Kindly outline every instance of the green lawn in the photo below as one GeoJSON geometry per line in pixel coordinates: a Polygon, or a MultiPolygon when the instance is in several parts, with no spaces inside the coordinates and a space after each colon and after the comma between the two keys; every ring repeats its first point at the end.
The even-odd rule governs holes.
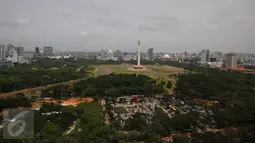
{"type": "Polygon", "coordinates": [[[172,77],[169,77],[169,74],[180,72],[183,72],[184,70],[185,69],[170,66],[160,65],[145,65],[143,66],[147,69],[146,70],[140,71],[132,71],[128,69],[132,67],[131,66],[130,64],[119,64],[117,65],[100,65],[95,67],[95,75],[97,76],[101,75],[105,75],[105,73],[110,74],[109,71],[109,69],[112,73],[123,74],[140,74],[145,75],[157,80],[159,82],[166,82],[171,81],[173,85],[174,86],[170,89],[167,90],[170,90],[172,92],[175,87],[176,82],[176,78],[172,77]]]}

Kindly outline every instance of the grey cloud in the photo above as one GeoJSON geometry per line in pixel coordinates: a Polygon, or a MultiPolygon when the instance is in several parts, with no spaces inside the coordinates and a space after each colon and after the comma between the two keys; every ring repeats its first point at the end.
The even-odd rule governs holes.
{"type": "Polygon", "coordinates": [[[18,24],[16,23],[11,22],[7,21],[0,21],[0,26],[3,27],[18,27],[18,24]]]}
{"type": "Polygon", "coordinates": [[[178,21],[178,18],[174,17],[164,16],[151,16],[153,17],[149,17],[154,20],[167,21],[174,21],[174,22],[178,21]]]}
{"type": "Polygon", "coordinates": [[[138,29],[141,35],[142,34],[146,32],[153,32],[158,31],[158,29],[146,26],[147,25],[140,25],[139,24],[138,29]]]}
{"type": "Polygon", "coordinates": [[[176,28],[178,26],[180,26],[181,22],[178,18],[174,17],[160,16],[153,16],[155,17],[150,17],[151,22],[158,26],[159,29],[164,30],[170,30],[176,28]]]}
{"type": "Polygon", "coordinates": [[[90,2],[89,5],[90,7],[93,11],[103,15],[107,14],[105,15],[107,15],[113,12],[115,10],[113,8],[105,7],[106,6],[101,6],[101,4],[96,4],[92,2],[90,2]]]}
{"type": "Polygon", "coordinates": [[[0,25],[1,27],[5,27],[16,28],[20,26],[26,26],[31,24],[30,21],[31,20],[26,19],[22,19],[24,18],[20,19],[16,21],[0,21],[0,25]]]}
{"type": "Polygon", "coordinates": [[[93,7],[91,7],[94,11],[99,12],[103,14],[108,14],[112,12],[113,11],[104,7],[97,7],[93,5],[91,6],[93,7]]]}
{"type": "Polygon", "coordinates": [[[62,14],[63,18],[68,18],[72,17],[72,14],[67,12],[62,14]]]}
{"type": "Polygon", "coordinates": [[[4,44],[8,41],[13,41],[14,46],[16,44],[31,48],[38,44],[43,45],[51,45],[60,50],[72,47],[80,47],[80,51],[93,46],[94,51],[102,48],[116,50],[116,49],[125,50],[135,50],[137,39],[143,40],[143,48],[155,47],[156,51],[165,51],[180,52],[185,50],[193,52],[206,48],[213,50],[217,48],[224,52],[233,51],[241,51],[254,52],[255,38],[255,32],[254,28],[255,22],[255,9],[253,8],[255,0],[247,0],[243,1],[239,0],[195,0],[182,2],[174,0],[162,0],[158,1],[152,0],[125,1],[115,0],[77,0],[73,1],[67,0],[46,0],[36,1],[32,0],[18,1],[5,0],[1,2],[0,9],[0,43],[4,44]],[[33,37],[32,41],[30,37],[33,37]]]}
{"type": "Polygon", "coordinates": [[[94,21],[96,22],[103,25],[111,27],[120,28],[131,28],[134,26],[128,25],[120,21],[110,21],[103,19],[98,19],[94,21]]]}

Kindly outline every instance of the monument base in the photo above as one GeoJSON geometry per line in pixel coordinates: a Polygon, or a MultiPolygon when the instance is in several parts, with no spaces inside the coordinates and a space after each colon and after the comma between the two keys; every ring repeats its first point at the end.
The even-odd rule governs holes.
{"type": "Polygon", "coordinates": [[[135,71],[143,71],[147,69],[143,66],[141,65],[140,65],[132,65],[130,69],[128,70],[135,71]]]}
{"type": "Polygon", "coordinates": [[[143,69],[144,67],[140,65],[132,65],[132,68],[135,69],[143,69]]]}

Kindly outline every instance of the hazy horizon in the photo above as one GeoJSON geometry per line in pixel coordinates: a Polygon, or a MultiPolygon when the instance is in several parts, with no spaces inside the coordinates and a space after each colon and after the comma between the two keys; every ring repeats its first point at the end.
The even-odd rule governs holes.
{"type": "Polygon", "coordinates": [[[103,49],[119,50],[131,52],[137,50],[137,41],[141,39],[141,47],[143,52],[150,48],[154,48],[154,52],[182,52],[186,51],[190,52],[198,52],[202,49],[208,49],[212,51],[232,52],[255,53],[255,17],[254,0],[247,0],[243,1],[235,0],[194,0],[190,1],[178,0],[162,0],[158,1],[152,0],[131,0],[127,1],[115,0],[110,0],[104,1],[100,0],[53,0],[45,0],[41,1],[27,0],[2,0],[0,7],[0,44],[12,44],[16,46],[24,46],[26,50],[32,50],[37,46],[52,46],[55,51],[95,51],[103,49]]]}

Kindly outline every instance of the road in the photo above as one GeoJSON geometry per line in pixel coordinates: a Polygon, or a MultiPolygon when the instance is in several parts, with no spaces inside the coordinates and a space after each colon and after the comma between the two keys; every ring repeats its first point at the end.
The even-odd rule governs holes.
{"type": "Polygon", "coordinates": [[[54,84],[46,85],[47,86],[42,86],[31,88],[21,90],[9,92],[10,93],[4,93],[0,94],[0,98],[2,98],[10,96],[14,96],[19,93],[25,93],[23,94],[31,92],[40,91],[47,88],[56,86],[61,85],[68,85],[73,84],[79,81],[87,79],[88,78],[79,78],[81,79],[66,81],[67,82],[62,82],[54,84]]]}

